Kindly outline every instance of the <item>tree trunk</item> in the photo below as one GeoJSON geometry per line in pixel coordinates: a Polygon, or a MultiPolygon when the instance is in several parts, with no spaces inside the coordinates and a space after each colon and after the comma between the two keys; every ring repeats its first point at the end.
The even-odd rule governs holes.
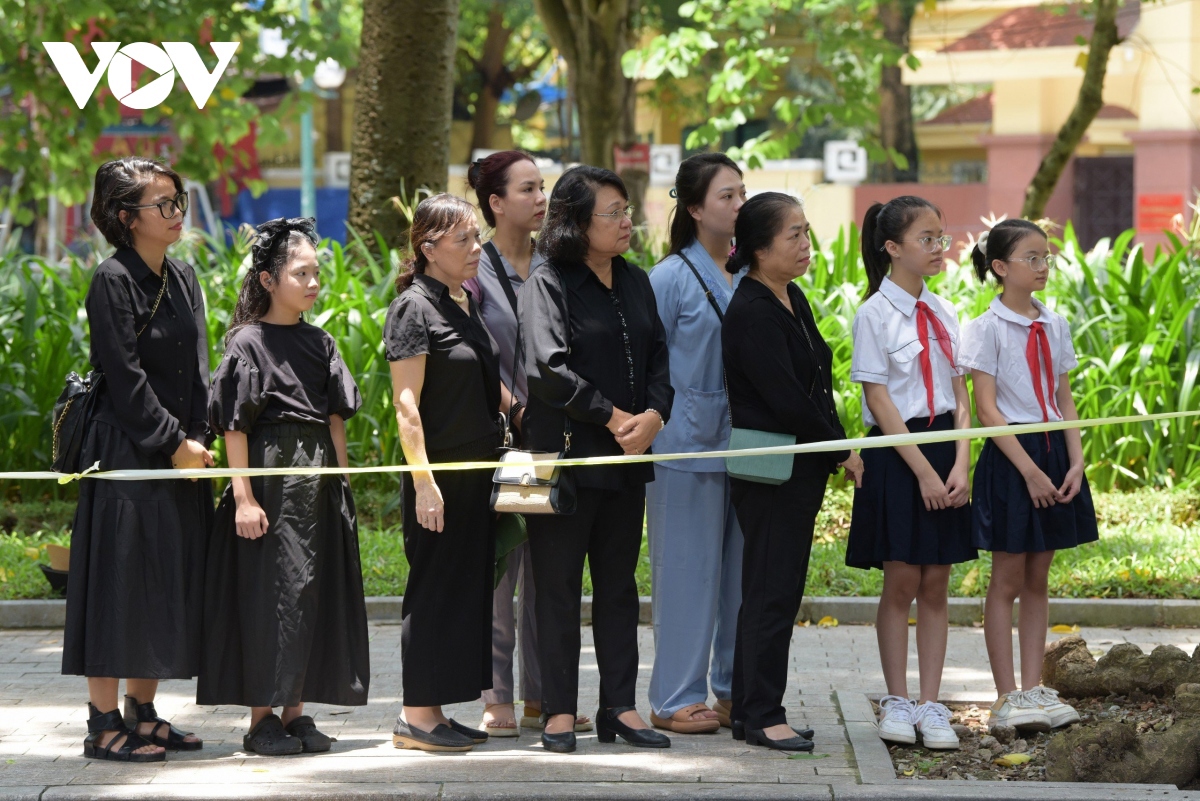
{"type": "MultiPolygon", "coordinates": [[[[880,180],[884,183],[913,182],[918,180],[919,156],[913,123],[910,88],[902,82],[902,67],[898,64],[882,66],[881,74],[879,108],[881,144],[898,152],[907,159],[907,167],[901,168],[889,159],[881,166],[880,180]]],[[[884,31],[884,38],[904,54],[908,54],[911,23],[916,7],[916,0],[889,0],[879,4],[877,14],[884,31]]]]}
{"type": "Polygon", "coordinates": [[[458,10],[459,0],[364,0],[360,53],[356,89],[352,151],[349,225],[370,242],[377,230],[390,247],[405,245],[408,223],[393,206],[390,199],[399,195],[406,203],[421,186],[436,192],[447,188],[450,132],[458,10]]]}
{"type": "Polygon", "coordinates": [[[512,32],[504,24],[504,8],[500,0],[495,0],[489,10],[487,34],[481,59],[476,65],[483,83],[475,108],[473,123],[472,149],[491,149],[496,125],[496,117],[501,95],[508,87],[504,57],[512,32]]]}
{"type": "MultiPolygon", "coordinates": [[[[626,77],[623,81],[623,95],[618,143],[623,149],[637,143],[636,118],[637,81],[626,77]]],[[[630,195],[630,204],[634,206],[633,222],[635,226],[645,225],[645,198],[649,183],[649,174],[647,170],[626,168],[619,173],[630,195]]],[[[639,249],[644,244],[640,241],[635,241],[634,246],[639,249]]]]}
{"type": "Polygon", "coordinates": [[[1043,216],[1047,204],[1067,163],[1103,104],[1103,89],[1110,52],[1120,41],[1116,20],[1119,0],[1093,0],[1095,23],[1089,46],[1084,77],[1074,107],[1060,130],[1027,189],[1021,216],[1027,219],[1036,219],[1043,216]]]}
{"type": "Polygon", "coordinates": [[[629,49],[630,0],[535,0],[535,7],[554,45],[567,61],[572,95],[577,101],[581,142],[581,159],[585,163],[612,169],[614,165],[613,148],[619,138],[623,102],[625,94],[625,80],[620,63],[622,55],[629,49]]]}

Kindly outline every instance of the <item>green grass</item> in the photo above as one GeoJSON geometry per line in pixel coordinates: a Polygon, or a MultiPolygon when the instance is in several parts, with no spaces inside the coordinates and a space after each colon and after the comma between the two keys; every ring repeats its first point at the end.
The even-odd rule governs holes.
{"type": "MultiPolygon", "coordinates": [[[[1095,494],[1101,533],[1099,542],[1058,553],[1051,572],[1050,590],[1052,597],[1095,598],[1200,598],[1200,492],[1145,490],[1095,494]]],[[[70,544],[68,531],[75,504],[62,501],[6,504],[0,513],[0,599],[52,597],[36,563],[47,562],[44,544],[70,544]]],[[[396,504],[398,481],[355,479],[355,496],[360,515],[360,543],[365,590],[368,595],[402,595],[408,574],[396,504]]],[[[819,517],[808,577],[807,594],[815,596],[872,596],[880,594],[883,573],[847,568],[844,563],[845,539],[849,528],[851,491],[840,488],[831,490],[819,517]]],[[[985,594],[990,573],[990,555],[985,554],[977,561],[955,566],[949,587],[952,597],[980,597],[985,594]]],[[[636,575],[640,595],[651,594],[648,549],[644,538],[636,575]]],[[[584,594],[591,594],[590,577],[585,573],[584,594]]]]}

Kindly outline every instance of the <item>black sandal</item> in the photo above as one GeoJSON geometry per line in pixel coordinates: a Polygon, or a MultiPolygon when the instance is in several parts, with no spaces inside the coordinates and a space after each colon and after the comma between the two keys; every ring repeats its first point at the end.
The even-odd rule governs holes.
{"type": "Polygon", "coordinates": [[[202,750],[203,742],[199,740],[191,741],[184,739],[194,733],[180,731],[168,721],[159,717],[152,701],[141,705],[133,696],[125,695],[124,719],[126,726],[136,731],[139,724],[144,723],[156,724],[148,735],[140,735],[154,744],[170,750],[185,751],[202,750]],[[169,728],[165,737],[158,735],[162,724],[169,728]]]}
{"type": "Polygon", "coordinates": [[[259,722],[243,739],[243,747],[246,751],[268,756],[279,756],[299,754],[304,750],[304,744],[300,739],[287,733],[283,726],[280,718],[274,714],[270,714],[262,718],[259,722]]]}
{"type": "Polygon", "coordinates": [[[304,753],[319,753],[329,751],[336,738],[331,738],[318,730],[312,717],[306,715],[295,718],[285,727],[285,731],[302,742],[304,753]]]}
{"type": "Polygon", "coordinates": [[[118,710],[114,710],[102,714],[89,702],[88,736],[85,738],[83,756],[94,759],[143,763],[165,761],[165,752],[146,754],[135,754],[137,750],[153,744],[128,728],[118,710]],[[118,732],[105,747],[100,745],[104,732],[118,732]]]}

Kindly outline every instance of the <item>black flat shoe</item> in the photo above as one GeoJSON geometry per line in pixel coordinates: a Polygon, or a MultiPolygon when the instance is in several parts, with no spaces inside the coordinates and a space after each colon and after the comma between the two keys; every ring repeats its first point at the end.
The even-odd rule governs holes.
{"type": "Polygon", "coordinates": [[[424,731],[413,727],[401,718],[398,717],[393,733],[393,743],[396,748],[437,752],[462,752],[469,751],[476,745],[470,738],[454,730],[446,724],[439,724],[431,731],[424,731]]]}
{"type": "Polygon", "coordinates": [[[268,756],[279,756],[299,754],[304,750],[303,742],[298,738],[291,735],[284,729],[281,719],[276,714],[270,714],[259,721],[243,739],[243,747],[246,751],[268,756]]]}
{"type": "MultiPolygon", "coordinates": [[[[731,722],[732,739],[743,742],[746,738],[744,721],[737,721],[735,720],[731,722]]],[[[815,733],[812,728],[805,728],[801,729],[792,727],[792,730],[800,737],[812,740],[815,733]]]]}
{"type": "Polygon", "coordinates": [[[302,742],[304,753],[319,753],[328,752],[336,738],[331,738],[318,730],[311,716],[306,715],[295,718],[285,727],[285,731],[302,742]]]}
{"type": "Polygon", "coordinates": [[[618,734],[631,746],[647,748],[668,748],[672,745],[669,737],[650,728],[640,729],[633,729],[619,720],[619,715],[637,708],[629,706],[598,710],[596,718],[597,739],[603,743],[614,743],[618,734]]]}
{"type": "Polygon", "coordinates": [[[570,731],[559,733],[548,733],[543,730],[541,737],[542,746],[545,750],[557,753],[573,753],[576,749],[576,736],[574,732],[570,731]]]}
{"type": "Polygon", "coordinates": [[[469,738],[476,744],[486,743],[490,736],[484,731],[471,728],[459,723],[453,719],[449,719],[450,728],[454,731],[469,738]]]}
{"type": "Polygon", "coordinates": [[[750,729],[745,732],[747,745],[759,745],[775,750],[790,752],[813,752],[814,744],[810,739],[798,736],[780,740],[774,740],[767,737],[762,729],[750,729]]]}

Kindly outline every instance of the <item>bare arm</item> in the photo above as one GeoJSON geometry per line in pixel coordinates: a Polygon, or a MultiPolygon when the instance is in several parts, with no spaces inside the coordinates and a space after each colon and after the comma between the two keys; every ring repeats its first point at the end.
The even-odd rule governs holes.
{"type": "Polygon", "coordinates": [[[442,532],[444,525],[444,506],[440,491],[435,482],[426,451],[423,428],[419,412],[419,406],[427,358],[424,354],[390,362],[393,387],[393,402],[396,412],[402,450],[407,464],[416,468],[411,472],[416,493],[416,511],[419,524],[428,530],[442,532]]]}
{"type": "MultiPolygon", "coordinates": [[[[252,490],[250,478],[245,476],[239,476],[231,478],[231,483],[235,505],[235,525],[237,536],[249,539],[256,539],[266,534],[269,526],[267,515],[255,498],[252,490]]],[[[230,468],[241,469],[249,467],[248,439],[244,432],[231,430],[225,433],[227,456],[230,468]]]]}
{"type": "MultiPolygon", "coordinates": [[[[956,457],[955,464],[946,482],[946,486],[951,506],[960,507],[966,504],[969,499],[970,439],[956,440],[956,457]]],[[[955,429],[971,429],[970,397],[966,386],[965,376],[957,376],[952,379],[952,386],[955,398],[954,425],[955,429]]]]}
{"type": "MultiPolygon", "coordinates": [[[[1059,490],[1060,495],[1059,502],[1066,503],[1072,500],[1080,492],[1084,473],[1084,465],[1080,430],[1076,428],[1064,431],[1067,446],[1070,466],[1062,486],[1059,490]]],[[[1060,377],[1056,398],[1058,407],[1065,420],[1078,420],[1079,416],[1071,391],[1068,373],[1062,373],[1060,377]]]]}

